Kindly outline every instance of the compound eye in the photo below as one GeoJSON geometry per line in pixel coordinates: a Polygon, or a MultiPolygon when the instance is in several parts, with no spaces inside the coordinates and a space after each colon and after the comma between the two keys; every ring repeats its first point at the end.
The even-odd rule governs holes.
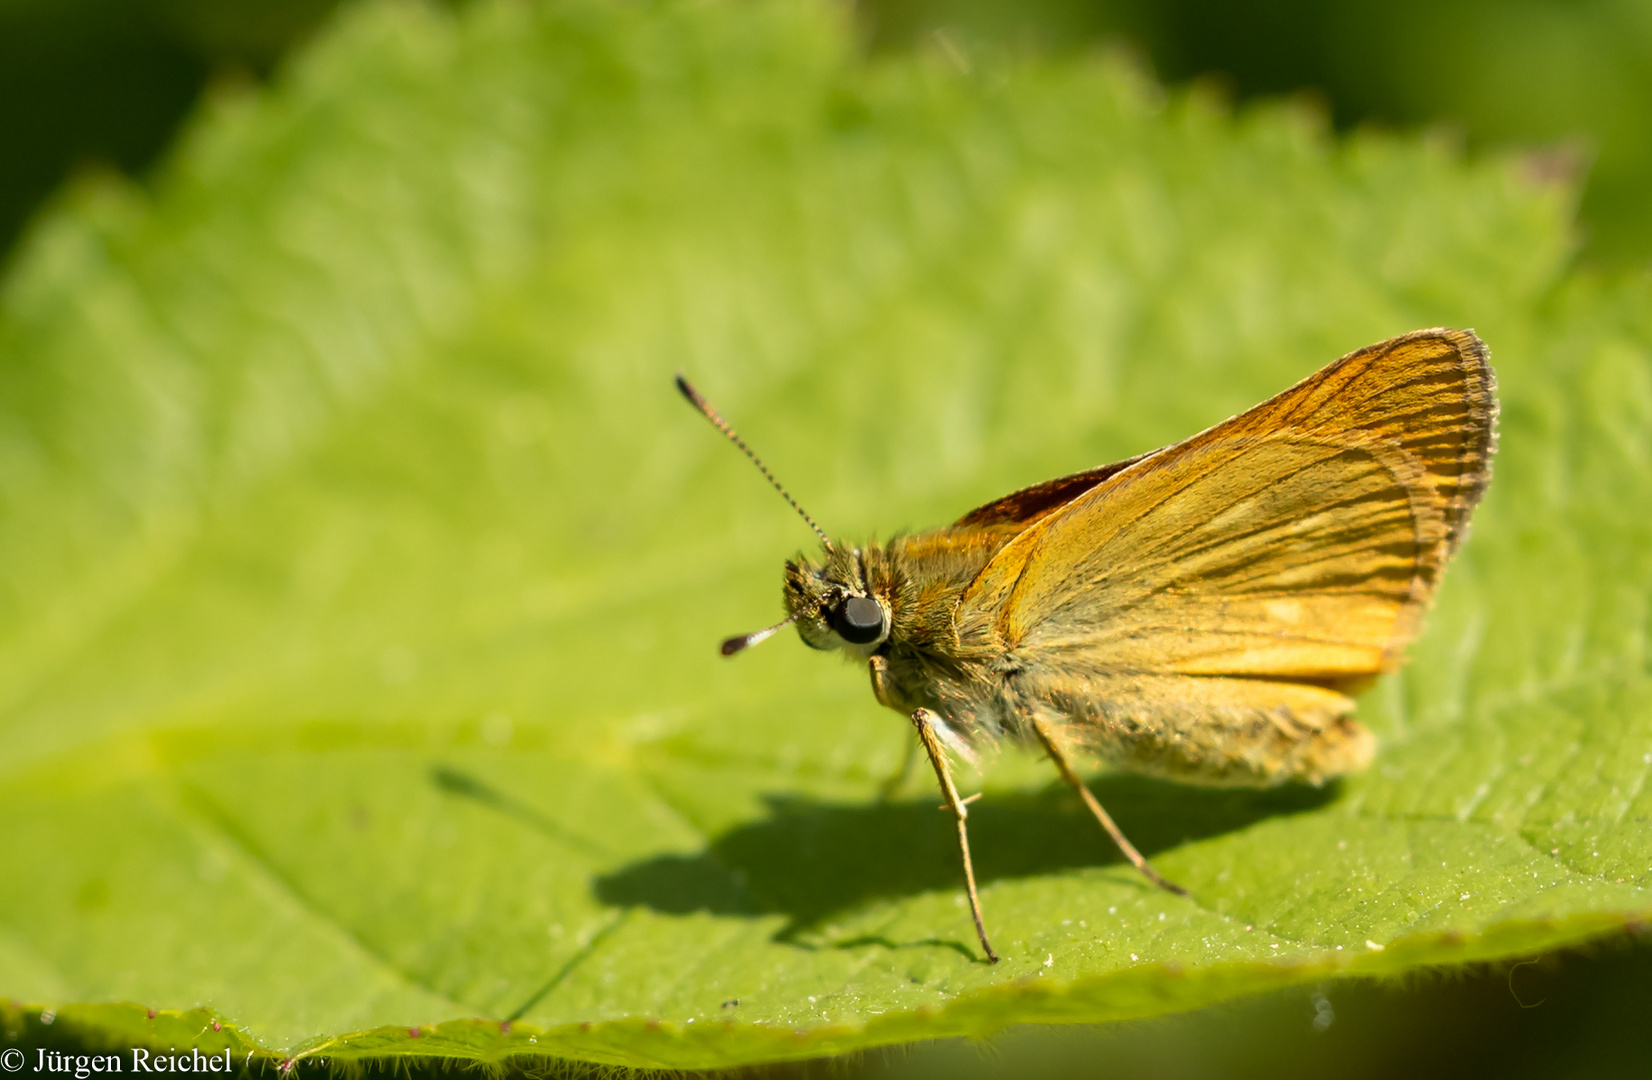
{"type": "Polygon", "coordinates": [[[877,601],[867,597],[850,597],[833,614],[832,620],[833,628],[840,637],[851,644],[870,644],[882,636],[884,627],[884,616],[882,607],[877,601]]]}

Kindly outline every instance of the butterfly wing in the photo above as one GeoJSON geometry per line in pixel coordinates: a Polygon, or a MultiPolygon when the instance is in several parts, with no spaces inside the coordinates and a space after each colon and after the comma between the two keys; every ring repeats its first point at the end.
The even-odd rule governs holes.
{"type": "Polygon", "coordinates": [[[975,509],[953,524],[952,529],[981,528],[995,528],[1006,525],[1027,526],[1058,509],[1110,477],[1150,455],[1142,454],[1131,458],[1024,488],[975,509]]]}
{"type": "MultiPolygon", "coordinates": [[[[1492,377],[1482,342],[1469,332],[1429,329],[1352,353],[1254,409],[1124,468],[1033,523],[1002,548],[961,598],[954,617],[961,639],[1007,650],[1020,666],[1026,691],[1126,759],[1148,743],[1180,740],[1186,754],[1155,751],[1134,765],[1184,778],[1257,782],[1277,776],[1220,775],[1224,759],[1260,754],[1282,731],[1303,746],[1341,730],[1355,758],[1370,752],[1344,717],[1352,706],[1339,691],[1398,665],[1488,479],[1495,415],[1492,377]],[[1188,741],[1225,728],[1227,748],[1192,752],[1188,741]]],[[[1315,778],[1342,770],[1329,758],[1287,774],[1315,778]]]]}

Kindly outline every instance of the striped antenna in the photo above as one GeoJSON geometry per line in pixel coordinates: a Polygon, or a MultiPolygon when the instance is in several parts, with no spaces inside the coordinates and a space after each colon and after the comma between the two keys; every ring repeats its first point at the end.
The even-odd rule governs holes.
{"type": "MultiPolygon", "coordinates": [[[[835,552],[829,537],[790,494],[741,438],[728,422],[721,417],[682,374],[678,373],[675,378],[677,389],[694,407],[743,452],[769,482],[820,538],[827,552],[835,552]]],[[[725,655],[733,654],[725,645],[725,655]]],[[[775,627],[765,633],[771,633],[780,628],[775,627]]]]}
{"type": "Polygon", "coordinates": [[[720,650],[723,656],[731,657],[742,651],[767,639],[794,622],[797,618],[796,614],[792,614],[773,626],[749,633],[728,638],[721,643],[720,650]]]}

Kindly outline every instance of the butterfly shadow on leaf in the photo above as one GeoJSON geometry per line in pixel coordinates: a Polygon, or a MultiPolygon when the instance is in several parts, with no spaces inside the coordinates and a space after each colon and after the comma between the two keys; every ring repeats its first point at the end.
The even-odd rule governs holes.
{"type": "MultiPolygon", "coordinates": [[[[784,914],[789,920],[776,939],[808,947],[807,933],[832,917],[875,901],[962,888],[952,817],[938,810],[938,794],[897,801],[838,802],[793,795],[767,795],[768,817],[730,828],[699,854],[653,856],[594,879],[593,892],[601,902],[620,907],[643,906],[669,915],[703,911],[724,915],[784,914]]],[[[995,792],[970,806],[969,827],[976,872],[982,883],[1124,862],[1123,858],[1065,784],[1032,792],[995,792]]],[[[1336,798],[1337,784],[1318,788],[1296,785],[1266,790],[1200,789],[1121,773],[1092,780],[1090,786],[1132,840],[1148,857],[1186,842],[1237,830],[1264,818],[1313,810],[1336,798]]]]}

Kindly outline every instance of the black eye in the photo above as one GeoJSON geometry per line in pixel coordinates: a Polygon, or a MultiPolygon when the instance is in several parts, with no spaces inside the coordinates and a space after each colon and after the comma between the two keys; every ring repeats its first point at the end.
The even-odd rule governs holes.
{"type": "Polygon", "coordinates": [[[875,641],[883,634],[883,609],[877,601],[866,597],[851,597],[832,614],[832,625],[837,634],[846,641],[855,644],[867,644],[875,641]]]}

